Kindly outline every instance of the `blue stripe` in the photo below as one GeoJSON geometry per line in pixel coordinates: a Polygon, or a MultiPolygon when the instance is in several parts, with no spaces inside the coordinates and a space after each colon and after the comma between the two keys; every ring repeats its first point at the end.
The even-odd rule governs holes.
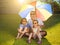
{"type": "Polygon", "coordinates": [[[29,8],[27,9],[26,9],[18,14],[23,18],[27,18],[26,17],[30,11],[32,11],[33,8],[29,8]]]}
{"type": "Polygon", "coordinates": [[[44,4],[42,5],[38,5],[37,8],[44,8],[45,9],[52,14],[52,8],[50,4],[44,4]]]}

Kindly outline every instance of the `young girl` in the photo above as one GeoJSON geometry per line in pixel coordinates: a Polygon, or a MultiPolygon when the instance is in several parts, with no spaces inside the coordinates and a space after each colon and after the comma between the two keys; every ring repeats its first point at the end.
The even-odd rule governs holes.
{"type": "Polygon", "coordinates": [[[18,34],[16,38],[17,39],[22,37],[25,33],[29,31],[28,27],[30,26],[27,24],[27,22],[26,18],[22,18],[20,26],[18,30],[18,34]]]}
{"type": "Polygon", "coordinates": [[[30,41],[33,36],[34,40],[36,37],[37,36],[39,40],[38,39],[38,44],[42,43],[41,42],[41,34],[40,33],[41,29],[39,25],[38,26],[38,21],[36,20],[34,20],[33,23],[32,31],[29,36],[28,41],[28,43],[31,43],[31,41],[30,41]]]}

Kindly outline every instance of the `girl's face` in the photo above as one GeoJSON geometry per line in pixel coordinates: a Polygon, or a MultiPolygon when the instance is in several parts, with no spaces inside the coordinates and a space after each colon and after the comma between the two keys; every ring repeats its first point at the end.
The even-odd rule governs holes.
{"type": "Polygon", "coordinates": [[[27,22],[26,18],[25,20],[24,18],[22,21],[22,24],[24,24],[24,26],[27,22]]]}
{"type": "Polygon", "coordinates": [[[34,27],[37,27],[38,23],[37,21],[34,21],[33,24],[34,27]]]}

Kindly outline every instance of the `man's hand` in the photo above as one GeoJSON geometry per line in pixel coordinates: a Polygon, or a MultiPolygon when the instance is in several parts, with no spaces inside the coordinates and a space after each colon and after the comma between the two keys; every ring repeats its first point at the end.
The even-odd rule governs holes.
{"type": "Polygon", "coordinates": [[[40,25],[41,28],[45,27],[45,25],[40,25]]]}

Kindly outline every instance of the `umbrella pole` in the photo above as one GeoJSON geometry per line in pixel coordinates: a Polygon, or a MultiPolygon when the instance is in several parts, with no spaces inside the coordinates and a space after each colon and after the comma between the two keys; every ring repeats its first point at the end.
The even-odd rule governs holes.
{"type": "MultiPolygon", "coordinates": [[[[36,13],[36,6],[35,4],[35,15],[36,13]]],[[[36,1],[36,5],[37,3],[37,0],[36,1]]]]}

